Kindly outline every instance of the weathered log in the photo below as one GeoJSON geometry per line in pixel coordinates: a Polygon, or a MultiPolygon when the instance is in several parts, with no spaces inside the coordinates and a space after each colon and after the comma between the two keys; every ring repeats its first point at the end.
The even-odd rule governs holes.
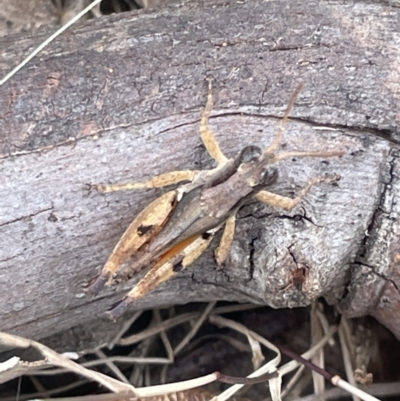
{"type": "MultiPolygon", "coordinates": [[[[0,170],[0,329],[35,339],[100,316],[131,284],[106,290],[96,300],[84,296],[80,286],[99,270],[131,219],[161,191],[118,192],[109,194],[87,193],[85,183],[140,181],[168,170],[211,167],[212,163],[205,151],[198,134],[200,111],[206,99],[205,77],[213,75],[216,102],[210,123],[227,155],[234,155],[246,144],[268,145],[289,97],[300,80],[306,84],[295,107],[283,141],[285,150],[344,150],[347,154],[339,159],[294,159],[279,164],[280,179],[272,191],[293,196],[310,177],[327,173],[336,173],[342,177],[337,186],[323,184],[313,189],[299,208],[289,213],[256,203],[241,210],[234,243],[224,270],[216,271],[211,248],[191,267],[136,304],[137,309],[176,303],[217,300],[250,301],[280,308],[302,306],[321,295],[349,316],[371,314],[387,326],[400,338],[400,320],[395,314],[400,298],[398,227],[399,166],[397,157],[400,59],[398,48],[400,9],[380,3],[247,0],[239,3],[215,0],[208,2],[190,2],[153,11],[122,14],[92,20],[63,34],[0,89],[0,170]],[[303,287],[289,284],[299,268],[307,272],[303,287]]],[[[49,34],[46,30],[33,37],[15,36],[1,40],[0,70],[3,75],[49,34]]]]}

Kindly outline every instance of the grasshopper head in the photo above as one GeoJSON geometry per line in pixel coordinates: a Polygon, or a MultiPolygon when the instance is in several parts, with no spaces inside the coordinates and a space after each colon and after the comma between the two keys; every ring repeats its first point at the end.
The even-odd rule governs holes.
{"type": "Polygon", "coordinates": [[[302,87],[301,83],[296,89],[291,98],[288,105],[283,118],[280,123],[279,129],[275,136],[271,145],[263,152],[259,147],[253,146],[249,146],[244,148],[237,159],[240,160],[240,164],[237,168],[237,171],[244,176],[249,185],[253,187],[270,185],[274,181],[276,180],[278,174],[276,169],[270,167],[278,160],[274,152],[278,149],[289,114],[302,87]]]}
{"type": "Polygon", "coordinates": [[[271,144],[262,153],[261,149],[255,146],[249,146],[244,148],[237,159],[240,163],[236,170],[244,177],[251,187],[265,186],[270,185],[276,180],[278,174],[276,169],[271,166],[279,161],[293,157],[320,157],[322,158],[340,156],[344,155],[344,151],[319,151],[315,152],[305,151],[291,151],[286,153],[276,154],[280,144],[285,127],[287,121],[291,110],[302,87],[301,83],[291,97],[278,129],[271,144]]]}
{"type": "Polygon", "coordinates": [[[289,114],[302,87],[301,83],[292,95],[278,129],[270,146],[263,151],[258,146],[248,146],[244,148],[236,159],[235,162],[238,173],[240,173],[252,188],[271,185],[277,179],[278,173],[276,169],[271,166],[281,160],[293,157],[320,157],[324,158],[329,157],[340,156],[345,153],[342,151],[319,151],[315,152],[305,151],[292,151],[286,153],[276,154],[280,144],[284,130],[289,114]]]}
{"type": "Polygon", "coordinates": [[[276,179],[278,175],[277,169],[270,167],[275,162],[274,155],[263,153],[259,147],[255,146],[247,146],[240,153],[236,160],[238,173],[242,175],[251,187],[266,186],[272,184],[276,179]]]}

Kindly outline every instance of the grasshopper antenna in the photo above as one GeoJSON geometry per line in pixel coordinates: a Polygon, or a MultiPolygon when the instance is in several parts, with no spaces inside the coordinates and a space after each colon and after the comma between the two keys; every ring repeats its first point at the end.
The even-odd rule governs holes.
{"type": "Polygon", "coordinates": [[[278,147],[281,140],[284,129],[291,111],[298,96],[303,86],[303,83],[300,83],[292,95],[283,117],[280,123],[280,125],[277,133],[272,143],[264,152],[264,154],[273,154],[276,150],[278,147]]]}
{"type": "Polygon", "coordinates": [[[291,111],[300,92],[303,86],[303,82],[297,86],[297,87],[290,99],[290,100],[280,124],[278,131],[271,145],[264,151],[264,155],[273,155],[273,159],[272,164],[282,160],[293,157],[323,157],[321,158],[330,157],[341,156],[345,154],[345,152],[341,151],[313,152],[295,151],[282,154],[274,156],[274,153],[278,147],[286,124],[291,111]]]}

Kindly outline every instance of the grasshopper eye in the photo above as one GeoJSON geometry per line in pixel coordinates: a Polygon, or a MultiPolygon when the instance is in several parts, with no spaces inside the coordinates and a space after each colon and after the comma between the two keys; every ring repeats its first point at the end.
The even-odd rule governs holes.
{"type": "Polygon", "coordinates": [[[260,174],[260,182],[259,180],[260,185],[266,186],[271,185],[277,180],[278,176],[278,170],[275,168],[267,167],[263,168],[263,169],[260,174]]]}
{"type": "Polygon", "coordinates": [[[244,147],[239,155],[238,159],[240,163],[248,163],[258,161],[262,153],[262,151],[259,147],[252,145],[244,147]]]}

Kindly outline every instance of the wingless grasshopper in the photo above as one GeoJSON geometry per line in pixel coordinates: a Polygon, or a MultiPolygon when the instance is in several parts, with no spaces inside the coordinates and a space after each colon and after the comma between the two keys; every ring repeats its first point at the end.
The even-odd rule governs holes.
{"type": "Polygon", "coordinates": [[[284,159],[295,157],[331,157],[344,155],[342,151],[320,152],[293,151],[281,154],[276,154],[289,114],[301,89],[301,84],[293,94],[271,145],[263,151],[258,146],[247,146],[234,158],[228,159],[222,152],[212,132],[207,125],[213,102],[212,95],[211,80],[209,80],[209,90],[206,107],[203,112],[200,125],[200,135],[208,153],[217,161],[217,168],[201,171],[179,171],[162,174],[142,183],[132,183],[109,185],[94,185],[90,187],[102,192],[143,188],[158,188],[185,181],[185,183],[172,190],[165,193],[147,206],[130,225],[117,244],[102,270],[100,275],[91,280],[87,286],[87,292],[97,294],[106,283],[110,285],[129,278],[146,267],[151,269],[130,292],[106,313],[113,320],[122,315],[130,305],[151,291],[158,285],[194,262],[207,248],[218,230],[225,225],[219,245],[215,252],[215,258],[219,267],[225,261],[234,237],[235,223],[235,215],[240,208],[254,198],[273,206],[288,209],[295,208],[313,185],[338,181],[337,175],[312,178],[294,199],[278,195],[264,189],[276,181],[279,172],[272,165],[284,159]],[[120,270],[125,261],[128,266],[128,272],[124,277],[120,270]]]}

